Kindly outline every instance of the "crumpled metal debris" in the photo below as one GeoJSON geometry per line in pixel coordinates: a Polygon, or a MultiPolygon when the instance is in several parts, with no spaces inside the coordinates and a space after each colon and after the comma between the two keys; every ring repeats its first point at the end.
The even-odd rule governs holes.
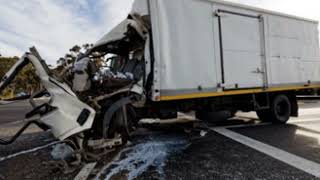
{"type": "Polygon", "coordinates": [[[64,143],[60,144],[58,144],[54,146],[53,150],[51,152],[51,156],[52,156],[54,160],[67,160],[73,157],[74,151],[71,147],[64,143]]]}
{"type": "Polygon", "coordinates": [[[121,79],[128,79],[132,80],[134,79],[134,75],[132,73],[128,72],[123,73],[121,72],[117,72],[115,73],[110,70],[105,70],[102,75],[102,76],[97,74],[94,78],[95,80],[99,80],[101,78],[106,78],[121,79]]]}
{"type": "Polygon", "coordinates": [[[200,136],[202,137],[206,136],[208,132],[203,130],[200,132],[200,136]]]}

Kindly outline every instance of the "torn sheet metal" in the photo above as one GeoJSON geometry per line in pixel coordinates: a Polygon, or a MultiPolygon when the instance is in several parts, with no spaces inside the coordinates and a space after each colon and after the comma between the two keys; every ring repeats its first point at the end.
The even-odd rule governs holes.
{"type": "Polygon", "coordinates": [[[117,26],[104,36],[95,44],[94,45],[92,49],[94,49],[92,50],[98,49],[102,46],[105,46],[113,42],[119,41],[126,37],[126,35],[129,26],[135,29],[140,36],[146,38],[142,28],[135,20],[130,19],[126,19],[123,21],[117,26]]]}
{"type": "Polygon", "coordinates": [[[89,129],[91,128],[95,117],[95,110],[86,104],[80,101],[75,93],[65,84],[58,81],[49,75],[44,66],[39,58],[32,54],[26,53],[11,69],[5,76],[4,80],[0,84],[0,90],[5,88],[14,78],[19,72],[25,66],[29,63],[33,64],[40,79],[42,84],[51,96],[51,100],[44,107],[53,107],[55,110],[49,111],[39,109],[38,113],[34,113],[35,116],[41,115],[40,117],[40,121],[49,127],[54,135],[61,140],[63,140],[71,136],[89,129]]]}

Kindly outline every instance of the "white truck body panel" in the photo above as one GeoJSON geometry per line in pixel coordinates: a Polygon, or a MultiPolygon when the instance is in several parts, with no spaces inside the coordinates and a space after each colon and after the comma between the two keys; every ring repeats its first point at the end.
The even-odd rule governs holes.
{"type": "Polygon", "coordinates": [[[198,1],[182,0],[168,1],[170,0],[158,0],[154,1],[150,1],[151,7],[151,16],[155,58],[155,89],[159,89],[162,95],[167,94],[177,93],[189,93],[200,88],[204,91],[214,91],[217,84],[218,75],[216,62],[214,60],[215,53],[213,31],[213,11],[211,3],[198,1]]]}
{"type": "Polygon", "coordinates": [[[264,85],[263,78],[263,74],[258,73],[258,69],[263,69],[262,64],[264,59],[262,55],[263,54],[262,43],[261,44],[263,37],[260,23],[260,19],[241,16],[237,15],[227,14],[221,14],[221,31],[223,51],[223,58],[224,80],[225,88],[229,89],[240,88],[246,88],[261,87],[264,85]],[[253,72],[257,71],[257,73],[253,72]]]}
{"type": "Polygon", "coordinates": [[[30,62],[34,67],[39,78],[43,86],[50,95],[50,100],[45,103],[55,109],[43,114],[37,112],[26,120],[35,119],[40,122],[46,125],[51,129],[54,136],[60,139],[60,140],[64,140],[74,135],[82,132],[91,128],[96,114],[96,111],[88,105],[80,101],[77,96],[70,88],[66,83],[62,83],[51,77],[45,69],[40,59],[36,56],[30,53],[26,53],[25,55],[21,57],[11,69],[7,72],[2,81],[0,81],[0,89],[6,86],[7,83],[11,81],[18,73],[21,70],[20,67],[23,67],[30,62]],[[83,122],[79,122],[79,117],[84,115],[83,122]],[[86,114],[81,114],[86,110],[86,114]]]}
{"type": "Polygon", "coordinates": [[[245,6],[214,0],[151,0],[149,3],[151,15],[155,64],[154,92],[153,96],[154,100],[159,100],[159,96],[170,96],[199,93],[214,92],[221,92],[229,90],[277,87],[293,85],[302,85],[319,84],[320,72],[320,58],[318,34],[318,22],[310,20],[245,6]]]}

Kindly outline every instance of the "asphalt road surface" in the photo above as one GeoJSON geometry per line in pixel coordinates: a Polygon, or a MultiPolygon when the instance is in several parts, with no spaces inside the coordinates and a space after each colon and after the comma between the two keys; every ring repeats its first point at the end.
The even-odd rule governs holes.
{"type": "Polygon", "coordinates": [[[3,124],[7,123],[12,122],[20,121],[24,119],[26,113],[28,113],[32,109],[30,105],[29,105],[27,101],[22,102],[5,105],[0,106],[0,125],[3,124]]]}
{"type": "MultiPolygon", "coordinates": [[[[194,128],[187,126],[178,125],[155,127],[148,129],[140,129],[129,144],[102,158],[97,162],[85,165],[72,173],[64,174],[51,165],[51,159],[50,153],[56,141],[49,132],[42,132],[34,127],[29,130],[15,143],[9,146],[0,146],[0,179],[106,179],[200,179],[263,180],[286,179],[299,180],[320,179],[320,101],[305,101],[300,103],[300,118],[294,118],[286,125],[274,125],[259,122],[254,113],[238,113],[236,117],[225,122],[198,126],[194,128]]],[[[13,134],[23,123],[20,118],[29,110],[24,103],[0,107],[0,137],[4,138],[13,134]]]]}

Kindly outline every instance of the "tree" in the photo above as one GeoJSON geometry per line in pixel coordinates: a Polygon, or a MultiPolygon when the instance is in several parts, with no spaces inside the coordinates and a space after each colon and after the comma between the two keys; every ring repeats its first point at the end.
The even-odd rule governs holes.
{"type": "MultiPolygon", "coordinates": [[[[66,53],[64,57],[59,58],[57,61],[57,66],[53,71],[58,75],[66,69],[64,68],[69,68],[68,66],[76,61],[79,56],[84,55],[87,51],[93,47],[93,44],[88,44],[89,43],[85,44],[81,45],[83,46],[76,45],[71,48],[68,53],[66,53]]],[[[104,63],[104,58],[102,57],[96,56],[98,57],[93,57],[92,59],[98,67],[102,67],[104,63]]]]}
{"type": "MultiPolygon", "coordinates": [[[[38,90],[40,90],[40,82],[39,78],[36,74],[36,72],[34,68],[31,64],[29,64],[19,73],[13,81],[5,90],[2,94],[2,96],[11,98],[16,94],[20,92],[24,92],[28,94],[31,94],[38,90]]],[[[19,59],[18,57],[0,57],[0,78],[2,79],[5,75],[10,69],[19,59]]]]}
{"type": "MultiPolygon", "coordinates": [[[[41,86],[39,77],[38,77],[34,68],[30,63],[19,73],[9,87],[7,87],[5,91],[0,94],[0,98],[3,97],[12,97],[16,94],[20,92],[25,92],[29,94],[33,94],[36,91],[40,90],[41,86]]],[[[65,56],[60,58],[57,61],[57,67],[52,69],[52,72],[58,76],[66,70],[70,69],[79,56],[84,54],[93,47],[93,44],[88,44],[88,43],[81,46],[77,45],[73,46],[65,56]]],[[[1,80],[4,76],[10,69],[19,59],[18,57],[2,57],[0,53],[0,78],[1,80]]],[[[94,57],[91,57],[92,61],[96,64],[98,68],[102,67],[105,62],[103,57],[98,55],[94,57]]]]}

